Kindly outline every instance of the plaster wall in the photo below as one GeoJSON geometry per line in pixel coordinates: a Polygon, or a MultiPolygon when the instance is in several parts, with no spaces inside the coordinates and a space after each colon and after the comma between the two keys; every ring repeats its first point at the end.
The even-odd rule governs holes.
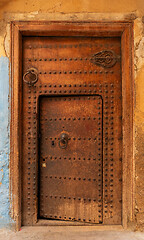
{"type": "Polygon", "coordinates": [[[10,64],[9,66],[10,50],[10,21],[15,20],[69,20],[73,21],[80,20],[96,20],[100,21],[105,20],[124,20],[132,19],[134,22],[134,47],[135,45],[134,58],[134,135],[133,142],[134,140],[135,180],[135,222],[129,226],[136,230],[144,230],[144,148],[144,60],[144,5],[143,0],[112,0],[114,1],[106,0],[97,1],[99,0],[55,0],[51,1],[39,0],[1,0],[0,3],[0,227],[9,226],[13,222],[10,216],[9,169],[9,123],[10,119],[9,98],[9,72],[10,64]]]}

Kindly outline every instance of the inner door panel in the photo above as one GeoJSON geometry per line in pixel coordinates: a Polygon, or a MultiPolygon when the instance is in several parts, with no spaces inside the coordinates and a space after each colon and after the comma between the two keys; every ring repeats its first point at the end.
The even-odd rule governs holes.
{"type": "Polygon", "coordinates": [[[55,219],[81,221],[95,223],[102,222],[102,151],[102,100],[100,96],[61,96],[57,97],[42,97],[40,100],[40,163],[40,217],[55,219]]]}

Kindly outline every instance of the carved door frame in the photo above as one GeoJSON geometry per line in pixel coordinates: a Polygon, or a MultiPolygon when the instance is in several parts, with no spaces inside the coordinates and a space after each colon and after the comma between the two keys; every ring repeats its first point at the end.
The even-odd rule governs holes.
{"type": "MultiPolygon", "coordinates": [[[[11,150],[10,157],[10,193],[12,206],[11,209],[11,215],[16,224],[16,229],[19,230],[21,226],[21,193],[22,189],[21,184],[21,160],[22,146],[21,142],[22,130],[21,129],[22,103],[22,37],[27,35],[30,36],[84,36],[111,37],[121,37],[122,71],[122,118],[123,140],[123,182],[122,195],[123,199],[122,214],[122,228],[127,229],[129,222],[132,222],[134,218],[134,171],[133,148],[133,71],[133,23],[129,21],[121,22],[96,22],[92,21],[88,22],[71,22],[65,21],[61,22],[55,21],[42,22],[29,21],[25,22],[11,22],[11,81],[10,83],[11,87],[11,120],[10,143],[11,150]]],[[[36,212],[35,216],[37,216],[36,212]]]]}

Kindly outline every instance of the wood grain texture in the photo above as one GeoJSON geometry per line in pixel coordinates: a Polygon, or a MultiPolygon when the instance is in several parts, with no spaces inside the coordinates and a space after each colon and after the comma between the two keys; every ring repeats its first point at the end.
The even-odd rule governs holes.
{"type": "Polygon", "coordinates": [[[24,82],[23,85],[23,173],[28,173],[23,175],[23,204],[24,224],[27,223],[31,224],[33,215],[35,210],[33,197],[36,193],[34,176],[36,175],[36,164],[40,161],[40,157],[46,160],[45,164],[49,166],[42,169],[40,163],[41,175],[39,177],[40,184],[39,195],[41,203],[40,208],[40,217],[55,218],[61,218],[64,220],[90,221],[94,223],[101,222],[105,224],[121,224],[122,214],[122,105],[121,64],[120,55],[121,49],[120,42],[120,38],[72,37],[23,37],[23,73],[32,68],[38,69],[38,80],[34,85],[30,85],[24,82]],[[51,152],[50,143],[50,139],[55,130],[62,128],[63,117],[68,121],[68,132],[73,130],[72,136],[76,138],[75,143],[75,148],[71,147],[69,150],[68,156],[60,155],[58,146],[54,149],[55,155],[51,152]],[[72,157],[77,156],[75,161],[77,166],[70,170],[72,172],[79,169],[71,178],[87,178],[86,184],[82,184],[82,181],[78,181],[79,185],[70,181],[66,182],[64,174],[64,171],[68,179],[68,167],[65,163],[64,157],[72,157]],[[86,152],[86,140],[78,145],[86,130],[82,128],[85,121],[92,126],[91,133],[86,137],[92,139],[97,138],[102,140],[96,148],[88,146],[86,152]],[[79,160],[85,158],[87,162],[89,157],[92,161],[95,153],[96,162],[101,161],[101,167],[94,166],[94,161],[83,173],[78,175],[80,171],[79,160]],[[97,110],[101,107],[92,97],[96,95],[102,99],[101,106],[103,112],[101,117],[102,122],[97,121],[100,111],[96,112],[95,126],[89,123],[88,117],[94,118],[94,105],[97,110]],[[63,161],[61,168],[57,164],[49,171],[51,164],[50,156],[59,158],[59,154],[63,161]],[[34,115],[38,115],[38,98],[43,95],[48,96],[55,96],[54,100],[44,98],[39,106],[40,116],[40,124],[34,115]],[[98,65],[92,62],[94,53],[104,52],[104,54],[97,59],[98,65]],[[78,113],[82,122],[78,122],[77,129],[73,126],[73,117],[77,118],[78,113]],[[117,56],[115,64],[111,67],[112,58],[108,55],[108,51],[113,52],[113,58],[117,56]],[[42,131],[42,139],[37,140],[38,133],[37,128],[38,124],[42,131]],[[96,154],[98,149],[102,150],[102,142],[103,144],[103,162],[101,157],[96,154]],[[40,153],[43,156],[38,156],[38,150],[35,148],[40,144],[41,148],[40,153]],[[83,202],[83,198],[90,199],[89,208],[88,203],[83,202]],[[77,199],[70,204],[68,197],[77,199]],[[71,101],[69,101],[65,98],[59,98],[64,95],[68,96],[71,101]],[[55,125],[50,127],[51,122],[47,119],[52,119],[55,125]],[[49,140],[47,145],[45,141],[46,133],[49,140]],[[87,179],[95,179],[92,185],[87,179]],[[98,187],[98,180],[100,180],[101,188],[98,187]],[[96,128],[99,122],[99,133],[96,128]],[[60,176],[63,180],[62,184],[59,179],[60,176]],[[58,186],[61,186],[61,190],[58,192],[58,186]],[[79,133],[78,138],[74,135],[79,133]],[[25,187],[28,185],[29,192],[25,187]],[[27,211],[26,205],[30,206],[27,211]],[[52,174],[53,179],[49,179],[52,174]],[[101,179],[97,178],[100,174],[101,179]],[[96,172],[99,168],[100,172],[96,172]],[[61,196],[61,200],[57,198],[61,196]],[[81,202],[78,198],[82,199],[81,202]]]}
{"type": "Polygon", "coordinates": [[[40,217],[73,221],[96,223],[102,223],[102,140],[102,100],[100,96],[76,96],[60,97],[61,96],[51,98],[47,97],[43,97],[40,102],[40,154],[39,158],[40,164],[40,190],[39,188],[40,217]],[[62,134],[67,134],[67,142],[63,142],[61,138],[62,134]]]}

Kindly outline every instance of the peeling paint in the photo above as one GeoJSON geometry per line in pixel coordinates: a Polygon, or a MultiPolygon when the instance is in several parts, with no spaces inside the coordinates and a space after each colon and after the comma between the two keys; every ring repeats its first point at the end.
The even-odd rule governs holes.
{"type": "Polygon", "coordinates": [[[9,201],[9,114],[8,105],[9,85],[9,59],[6,57],[1,57],[0,60],[0,184],[0,227],[4,226],[10,222],[9,209],[10,204],[9,201]]]}
{"type": "Polygon", "coordinates": [[[134,60],[135,68],[135,78],[137,74],[140,69],[141,69],[144,62],[143,60],[144,58],[144,36],[143,31],[144,25],[142,21],[142,18],[138,18],[135,22],[134,20],[134,44],[135,50],[134,52],[135,56],[134,60]]]}

